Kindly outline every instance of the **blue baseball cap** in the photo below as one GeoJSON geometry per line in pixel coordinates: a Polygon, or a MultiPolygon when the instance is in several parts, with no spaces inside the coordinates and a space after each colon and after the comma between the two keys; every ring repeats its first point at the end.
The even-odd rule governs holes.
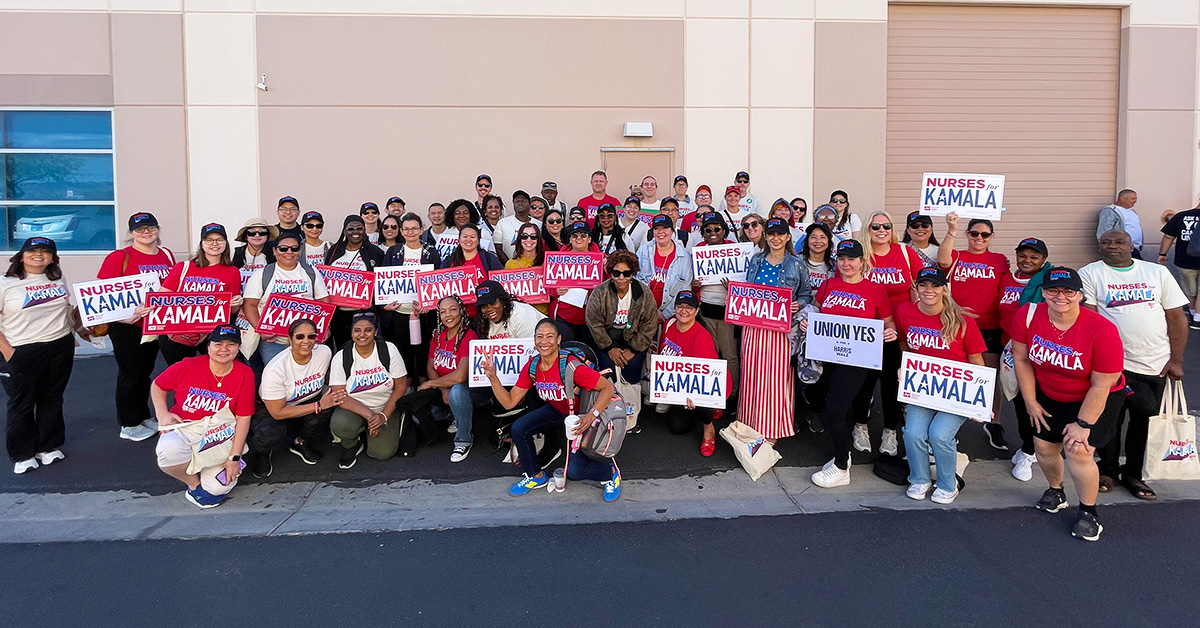
{"type": "Polygon", "coordinates": [[[20,248],[18,254],[22,254],[25,252],[36,249],[45,249],[50,251],[52,255],[57,255],[57,247],[55,241],[46,237],[38,236],[27,238],[20,248]]]}
{"type": "Polygon", "coordinates": [[[214,328],[208,337],[209,343],[224,341],[229,341],[234,342],[240,345],[242,340],[240,330],[235,326],[228,324],[222,324],[214,328]]]}
{"type": "Polygon", "coordinates": [[[864,253],[862,245],[856,240],[844,240],[837,245],[836,249],[836,253],[838,257],[846,256],[851,258],[856,257],[860,258],[863,257],[864,253]]]}
{"type": "Polygon", "coordinates": [[[228,239],[225,228],[220,223],[210,223],[203,226],[200,234],[202,240],[211,233],[219,233],[223,238],[228,239]]]}
{"type": "Polygon", "coordinates": [[[670,216],[659,214],[652,219],[652,228],[661,228],[674,229],[673,221],[670,216]]]}

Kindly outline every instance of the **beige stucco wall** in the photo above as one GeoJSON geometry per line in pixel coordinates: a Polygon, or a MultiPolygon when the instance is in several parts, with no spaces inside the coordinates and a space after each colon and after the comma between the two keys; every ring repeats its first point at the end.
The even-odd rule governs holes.
{"type": "MultiPolygon", "coordinates": [[[[290,192],[314,209],[338,212],[397,193],[415,207],[470,194],[475,174],[492,173],[501,193],[557,179],[565,201],[585,194],[587,174],[600,164],[600,147],[674,147],[676,169],[719,190],[740,169],[752,172],[752,190],[765,197],[802,196],[815,203],[837,187],[848,189],[859,212],[883,205],[886,116],[886,0],[467,0],[452,3],[355,0],[0,0],[0,106],[112,106],[116,128],[118,208],[121,219],[144,208],[161,216],[167,245],[186,250],[197,226],[215,219],[233,227],[252,214],[273,215],[273,199],[290,192]],[[622,122],[653,121],[654,139],[621,138],[622,122]],[[266,71],[270,92],[253,87],[266,71]]],[[[1200,0],[1028,0],[1022,3],[1121,7],[1124,48],[1117,187],[1137,188],[1144,225],[1153,234],[1161,209],[1193,206],[1200,194],[1200,83],[1197,79],[1200,0]]]]}

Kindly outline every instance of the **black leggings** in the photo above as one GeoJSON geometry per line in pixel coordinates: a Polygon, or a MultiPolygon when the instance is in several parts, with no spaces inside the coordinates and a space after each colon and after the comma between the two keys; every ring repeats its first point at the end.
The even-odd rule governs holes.
{"type": "Polygon", "coordinates": [[[835,463],[839,469],[848,469],[851,444],[851,427],[856,421],[856,415],[853,411],[855,397],[875,372],[864,368],[830,363],[826,363],[822,379],[828,378],[827,385],[828,391],[825,404],[826,419],[825,423],[832,440],[835,463]]]}
{"type": "Polygon", "coordinates": [[[667,414],[668,427],[672,434],[680,435],[690,433],[697,424],[704,426],[712,424],[719,410],[699,407],[693,410],[689,410],[681,406],[671,406],[667,414]]]}
{"type": "Polygon", "coordinates": [[[409,324],[411,316],[397,312],[392,312],[390,316],[384,317],[384,338],[395,344],[406,365],[409,377],[414,383],[418,382],[427,375],[427,365],[431,339],[436,323],[435,315],[427,314],[419,316],[422,337],[417,345],[411,344],[409,324]]]}
{"type": "Polygon", "coordinates": [[[897,430],[903,415],[901,404],[898,400],[899,383],[898,374],[901,364],[901,353],[898,340],[883,343],[882,371],[868,371],[869,375],[861,390],[857,391],[853,405],[853,415],[858,423],[865,424],[869,422],[876,382],[879,383],[884,420],[884,429],[897,430]]]}
{"type": "Polygon", "coordinates": [[[70,333],[56,340],[17,346],[7,364],[8,377],[0,379],[7,394],[7,452],[13,463],[27,460],[39,453],[46,453],[61,447],[65,441],[65,426],[63,414],[63,396],[73,368],[74,352],[74,339],[70,333]]]}
{"type": "Polygon", "coordinates": [[[117,365],[117,372],[115,390],[115,402],[117,418],[121,427],[133,427],[151,418],[149,403],[151,379],[159,352],[159,344],[155,342],[140,343],[143,333],[141,325],[114,322],[109,325],[109,336],[113,346],[113,355],[117,365]]]}

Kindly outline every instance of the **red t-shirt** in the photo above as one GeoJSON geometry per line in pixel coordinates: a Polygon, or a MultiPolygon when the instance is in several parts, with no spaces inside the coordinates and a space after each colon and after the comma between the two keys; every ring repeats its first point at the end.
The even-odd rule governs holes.
{"type": "Polygon", "coordinates": [[[965,251],[953,251],[954,262],[948,270],[950,285],[955,302],[977,315],[976,321],[981,330],[991,330],[1000,328],[998,308],[1000,287],[1003,276],[1009,272],[1010,264],[1008,258],[1002,254],[988,251],[976,254],[965,251]]]}
{"type": "MultiPolygon", "coordinates": [[[[1101,315],[1086,308],[1080,308],[1078,320],[1060,337],[1060,333],[1049,320],[1047,304],[1038,304],[1030,325],[1026,327],[1026,304],[1018,310],[1012,321],[1012,341],[1027,345],[1030,360],[1033,365],[1039,389],[1049,398],[1066,403],[1077,403],[1083,401],[1090,386],[1091,372],[1118,373],[1123,372],[1124,356],[1122,343],[1115,325],[1101,315]]],[[[1124,385],[1123,377],[1109,392],[1121,389],[1124,385]]]]}
{"type": "Polygon", "coordinates": [[[905,303],[898,306],[894,313],[898,334],[908,344],[908,350],[919,354],[951,360],[966,362],[969,355],[985,353],[986,344],[975,321],[969,317],[964,317],[964,323],[951,343],[947,344],[944,338],[940,316],[929,315],[922,312],[916,303],[905,303]]]}
{"type": "Polygon", "coordinates": [[[822,313],[863,318],[873,318],[882,320],[892,316],[892,308],[886,291],[882,285],[866,280],[851,284],[844,281],[839,275],[826,280],[818,291],[815,301],[822,313]]]}
{"type": "Polygon", "coordinates": [[[184,263],[176,263],[162,283],[163,290],[183,292],[228,292],[236,295],[241,294],[241,275],[239,269],[231,265],[212,265],[201,267],[194,264],[188,264],[187,276],[181,279],[184,263]]]}
{"type": "Polygon", "coordinates": [[[167,277],[175,262],[174,257],[168,249],[161,246],[155,255],[147,255],[130,246],[125,248],[116,250],[106,256],[101,265],[97,275],[97,279],[106,279],[152,272],[158,274],[160,279],[167,277]]]}
{"type": "MultiPolygon", "coordinates": [[[[667,321],[659,348],[658,353],[664,356],[671,356],[710,359],[720,359],[710,332],[697,322],[685,332],[680,330],[674,318],[667,321]]],[[[727,372],[727,386],[732,386],[732,380],[731,373],[727,372]]]]}
{"type": "Polygon", "coordinates": [[[917,253],[907,245],[893,244],[886,255],[872,255],[871,263],[872,269],[867,278],[874,283],[878,284],[884,288],[893,309],[900,304],[911,301],[911,290],[915,273],[923,269],[923,263],[917,253]]]}
{"type": "Polygon", "coordinates": [[[457,370],[459,361],[467,359],[470,341],[479,338],[473,330],[467,330],[460,341],[456,351],[454,345],[455,339],[447,335],[444,329],[440,334],[435,335],[431,342],[429,357],[435,371],[440,376],[444,376],[457,370]]]}
{"type": "Polygon", "coordinates": [[[619,209],[622,205],[620,200],[606,194],[603,198],[598,200],[589,194],[578,201],[576,205],[584,209],[588,224],[594,226],[594,222],[599,206],[606,203],[611,204],[615,209],[619,209]]]}
{"type": "Polygon", "coordinates": [[[653,257],[653,266],[649,287],[654,295],[657,306],[661,307],[668,270],[676,255],[677,251],[673,247],[671,253],[667,255],[660,255],[655,246],[653,257]]]}
{"type": "MultiPolygon", "coordinates": [[[[483,265],[482,259],[482,255],[478,254],[473,259],[465,260],[462,266],[466,268],[474,267],[476,270],[476,285],[477,285],[488,278],[488,274],[483,265]]],[[[466,304],[467,317],[472,318],[476,316],[477,310],[475,304],[466,304]]]]}
{"type": "Polygon", "coordinates": [[[235,360],[232,372],[218,380],[211,372],[207,354],[184,359],[169,367],[153,381],[161,389],[174,392],[174,405],[170,410],[186,421],[199,420],[214,414],[227,404],[234,416],[253,416],[255,409],[255,385],[254,374],[250,367],[235,360]]]}
{"type": "MultiPolygon", "coordinates": [[[[540,364],[536,372],[536,380],[531,380],[529,374],[530,364],[535,360],[541,361],[540,356],[534,356],[522,369],[515,387],[528,390],[535,389],[539,397],[553,406],[565,415],[571,413],[560,372],[557,357],[549,369],[541,371],[540,364]]],[[[579,364],[575,372],[575,386],[591,389],[595,389],[601,376],[597,371],[583,364],[579,364]]],[[[582,409],[576,407],[576,411],[591,411],[590,407],[582,409]]]]}
{"type": "Polygon", "coordinates": [[[999,300],[997,312],[999,325],[1003,332],[1002,339],[1005,343],[1011,336],[1011,329],[1013,318],[1020,305],[1019,300],[1029,279],[1028,277],[1022,277],[1022,281],[1018,281],[1018,277],[1013,276],[1016,271],[1005,272],[1001,277],[999,292],[999,300]]]}

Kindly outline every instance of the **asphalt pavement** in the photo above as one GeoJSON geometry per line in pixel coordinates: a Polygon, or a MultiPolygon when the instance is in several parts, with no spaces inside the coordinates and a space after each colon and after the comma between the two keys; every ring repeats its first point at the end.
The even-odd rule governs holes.
{"type": "Polygon", "coordinates": [[[1200,549],[1193,522],[1200,518],[1200,501],[1102,508],[1105,533],[1098,543],[1084,543],[1067,534],[1075,511],[1049,515],[1030,508],[905,512],[891,511],[656,522],[230,539],[0,545],[0,626],[265,626],[691,626],[1066,626],[1093,627],[1190,626],[1195,614],[1195,556],[1200,549]]]}

